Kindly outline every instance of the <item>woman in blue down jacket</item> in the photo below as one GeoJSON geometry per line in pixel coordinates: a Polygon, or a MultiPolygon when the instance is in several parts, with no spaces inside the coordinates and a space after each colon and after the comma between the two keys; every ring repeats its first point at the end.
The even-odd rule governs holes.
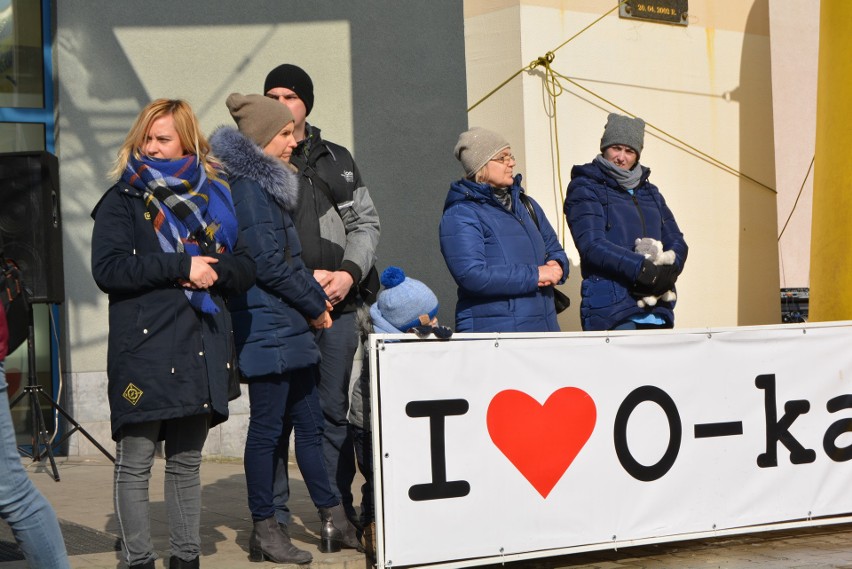
{"type": "Polygon", "coordinates": [[[639,164],[644,138],[644,120],[614,114],[609,115],[601,143],[601,153],[590,163],[573,167],[564,208],[573,239],[581,258],[582,286],[581,322],[584,330],[638,329],[671,328],[674,324],[674,302],[659,301],[655,306],[639,307],[636,299],[651,295],[658,296],[674,288],[674,284],[686,261],[688,247],[671,211],[656,186],[649,182],[650,169],[639,164]],[[675,264],[657,266],[634,250],[636,238],[650,237],[662,242],[663,250],[675,252],[675,264]]]}
{"type": "Polygon", "coordinates": [[[223,127],[211,135],[211,145],[230,175],[240,234],[257,265],[257,282],[246,294],[230,298],[240,370],[249,383],[250,419],[244,458],[249,507],[254,523],[249,545],[251,561],[267,559],[279,563],[308,563],[313,559],[310,553],[296,548],[274,518],[273,485],[279,443],[287,421],[294,425],[296,460],[322,522],[320,552],[331,552],[344,547],[359,548],[355,528],[349,523],[339,499],[332,493],[322,453],[323,417],[316,390],[317,368],[321,356],[310,328],[329,328],[332,323],[326,294],[301,261],[301,245],[291,216],[299,197],[299,179],[288,163],[296,142],[293,136],[294,120],[288,107],[261,95],[231,94],[225,102],[240,131],[223,127]]]}
{"type": "Polygon", "coordinates": [[[553,295],[553,285],[564,283],[568,273],[567,257],[543,211],[535,201],[525,196],[537,217],[539,228],[522,200],[521,175],[513,176],[514,160],[509,143],[499,134],[480,128],[474,128],[461,134],[454,151],[465,169],[466,177],[452,184],[446,199],[440,227],[441,250],[448,267],[458,286],[458,300],[456,308],[456,332],[528,332],[559,331],[553,295]]]}
{"type": "Polygon", "coordinates": [[[199,567],[201,498],[200,470],[202,449],[210,427],[228,419],[228,379],[235,373],[234,348],[230,316],[223,299],[249,289],[254,279],[254,263],[240,243],[231,192],[220,166],[209,158],[209,146],[188,103],[181,100],[158,99],[147,105],[138,116],[119,151],[111,177],[118,182],[105,193],[93,211],[92,274],[99,288],[109,294],[109,326],[107,368],[112,434],[117,443],[114,478],[115,506],[122,538],[123,560],[132,568],[153,569],[157,558],[150,533],[148,488],[157,440],[165,440],[165,498],[171,545],[170,569],[199,567]]]}

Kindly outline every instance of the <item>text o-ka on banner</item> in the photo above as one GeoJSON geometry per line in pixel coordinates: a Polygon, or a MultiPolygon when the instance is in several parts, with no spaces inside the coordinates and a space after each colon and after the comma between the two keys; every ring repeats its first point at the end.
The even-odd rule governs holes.
{"type": "Polygon", "coordinates": [[[404,566],[481,559],[483,563],[515,555],[546,556],[574,547],[602,548],[634,541],[740,528],[852,512],[848,482],[852,466],[852,324],[844,323],[656,333],[457,335],[447,342],[399,336],[371,336],[371,349],[377,496],[382,565],[404,566]]]}

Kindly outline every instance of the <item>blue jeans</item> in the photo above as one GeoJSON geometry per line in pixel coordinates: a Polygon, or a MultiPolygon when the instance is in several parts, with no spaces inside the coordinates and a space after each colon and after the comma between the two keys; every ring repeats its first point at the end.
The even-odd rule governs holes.
{"type": "Polygon", "coordinates": [[[190,562],[200,555],[200,534],[201,493],[200,474],[201,452],[209,430],[209,415],[197,415],[182,418],[128,425],[122,428],[117,442],[114,475],[115,509],[120,528],[124,551],[124,560],[128,565],[141,564],[157,559],[150,533],[149,500],[149,482],[154,461],[155,445],[162,432],[165,438],[166,465],[165,470],[164,491],[169,527],[171,556],[190,562]]]}
{"type": "Polygon", "coordinates": [[[317,508],[329,508],[340,503],[330,488],[322,452],[323,418],[316,392],[315,382],[316,368],[312,367],[283,374],[258,377],[249,380],[250,418],[244,456],[244,460],[249,508],[254,522],[274,517],[273,484],[277,470],[281,468],[278,461],[278,450],[281,438],[290,436],[284,425],[291,422],[295,430],[295,449],[297,462],[312,500],[317,508]]]}
{"type": "Polygon", "coordinates": [[[69,569],[69,563],[64,542],[55,512],[49,503],[31,482],[22,466],[18,450],[9,406],[4,363],[0,360],[0,517],[8,523],[30,567],[47,567],[61,569],[69,569]]]}
{"type": "MultiPolygon", "coordinates": [[[[317,391],[324,418],[323,454],[331,488],[339,503],[343,503],[348,517],[352,520],[357,520],[351,490],[351,485],[355,475],[355,463],[353,443],[348,421],[350,379],[354,357],[358,344],[355,322],[356,312],[349,312],[335,319],[332,328],[316,331],[316,340],[322,355],[322,360],[319,366],[319,379],[317,391]]],[[[285,430],[278,452],[278,463],[274,484],[275,516],[279,522],[289,524],[291,519],[287,504],[289,497],[289,484],[287,476],[287,466],[289,442],[289,430],[285,430]]]]}

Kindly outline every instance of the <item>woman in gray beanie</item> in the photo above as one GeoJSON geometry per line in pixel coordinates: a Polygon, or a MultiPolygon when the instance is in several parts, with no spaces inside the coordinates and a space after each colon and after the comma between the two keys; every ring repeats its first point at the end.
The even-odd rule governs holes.
{"type": "Polygon", "coordinates": [[[500,134],[481,128],[473,128],[461,134],[455,148],[455,155],[464,168],[465,177],[451,184],[445,203],[440,228],[441,250],[448,267],[458,286],[458,299],[456,307],[456,330],[460,332],[528,332],[559,331],[553,286],[566,280],[569,268],[568,259],[541,207],[523,192],[520,174],[514,175],[515,160],[508,142],[500,134]]]}
{"type": "Polygon", "coordinates": [[[608,118],[600,144],[601,153],[590,163],[573,167],[564,210],[581,261],[582,283],[581,321],[584,330],[671,328],[674,324],[674,301],[661,300],[650,306],[644,298],[657,297],[674,290],[675,281],[685,265],[688,248],[674,217],[658,188],[649,182],[650,170],[638,163],[643,147],[645,122],[641,119],[611,113],[608,118]],[[670,263],[657,265],[645,253],[651,238],[662,245],[652,244],[660,258],[667,257],[670,263]]]}
{"type": "Polygon", "coordinates": [[[311,330],[331,327],[330,304],[321,287],[301,260],[301,247],[292,217],[299,197],[299,178],[288,163],[295,145],[293,116],[286,106],[264,96],[233,93],[225,102],[239,130],[221,126],[209,139],[214,152],[229,173],[241,239],[257,263],[257,282],[247,293],[230,298],[240,373],[248,382],[250,417],[244,460],[249,506],[254,525],[249,545],[251,561],[268,559],[277,563],[308,563],[313,559],[310,553],[296,548],[274,517],[273,485],[277,456],[285,423],[294,424],[296,460],[322,522],[320,552],[338,551],[342,547],[359,547],[355,528],[350,524],[340,502],[331,489],[322,452],[323,417],[316,389],[317,365],[321,358],[311,330]]]}

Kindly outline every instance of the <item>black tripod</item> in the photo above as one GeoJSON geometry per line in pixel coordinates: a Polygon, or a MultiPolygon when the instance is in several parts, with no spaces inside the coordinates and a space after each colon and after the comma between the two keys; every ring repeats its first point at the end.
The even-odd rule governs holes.
{"type": "Polygon", "coordinates": [[[46,456],[50,463],[54,480],[59,482],[60,478],[56,465],[53,452],[53,446],[59,446],[73,434],[78,431],[84,436],[102,453],[114,463],[114,457],[77,422],[60,404],[47,394],[37,380],[36,367],[33,311],[32,304],[28,304],[28,324],[27,347],[28,363],[27,384],[23,389],[10,403],[10,409],[14,406],[26,396],[29,402],[31,414],[31,430],[32,452],[28,451],[25,447],[18,446],[20,454],[32,458],[34,462],[41,461],[46,456]],[[47,428],[40,405],[41,397],[72,426],[59,440],[51,444],[47,428]]]}

